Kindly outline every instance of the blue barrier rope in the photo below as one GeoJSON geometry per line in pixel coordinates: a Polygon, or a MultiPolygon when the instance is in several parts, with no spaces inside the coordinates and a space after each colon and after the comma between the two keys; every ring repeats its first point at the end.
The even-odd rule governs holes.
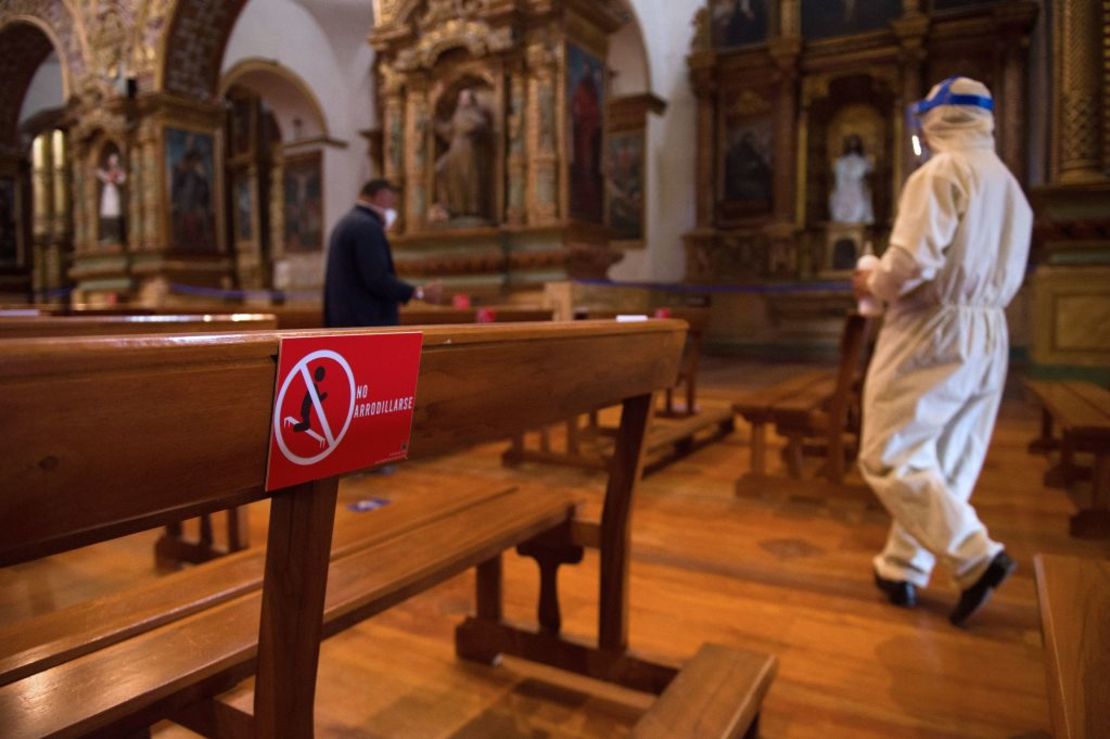
{"type": "Polygon", "coordinates": [[[290,300],[320,300],[320,293],[316,291],[282,291],[260,290],[235,290],[171,283],[170,291],[176,294],[203,297],[224,300],[271,300],[279,302],[284,302],[290,300]]]}
{"type": "Polygon", "coordinates": [[[616,288],[646,289],[685,294],[710,294],[721,293],[744,294],[785,294],[814,292],[816,290],[831,292],[851,292],[852,287],[850,281],[773,283],[738,285],[640,282],[622,282],[600,279],[576,279],[573,283],[583,285],[616,288]]]}

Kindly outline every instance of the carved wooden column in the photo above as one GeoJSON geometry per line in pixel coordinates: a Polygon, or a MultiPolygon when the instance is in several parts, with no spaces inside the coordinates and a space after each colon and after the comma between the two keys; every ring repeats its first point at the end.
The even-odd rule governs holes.
{"type": "Polygon", "coordinates": [[[714,211],[717,198],[716,169],[714,160],[716,128],[716,104],[718,91],[715,59],[711,52],[696,52],[690,59],[692,85],[697,102],[697,136],[696,185],[697,229],[708,229],[714,226],[714,211]]]}
{"type": "Polygon", "coordinates": [[[411,75],[409,79],[407,94],[405,98],[405,140],[412,142],[406,149],[403,182],[407,184],[404,193],[404,212],[406,228],[411,231],[421,228],[430,203],[435,200],[433,170],[427,166],[431,141],[427,81],[422,75],[411,75]]]}
{"type": "MultiPolygon", "coordinates": [[[[920,0],[904,0],[904,15],[892,24],[899,43],[901,109],[923,98],[926,92],[922,84],[926,54],[924,44],[929,24],[928,18],[920,10],[920,0]]],[[[896,187],[900,192],[900,186],[913,170],[912,164],[914,156],[911,138],[905,130],[902,115],[895,118],[896,143],[894,169],[896,187]]]]}
{"type": "Polygon", "coordinates": [[[1094,0],[1064,0],[1055,4],[1056,26],[1054,56],[1058,63],[1057,80],[1058,98],[1056,147],[1057,181],[1065,184],[1101,182],[1107,179],[1102,169],[1101,134],[1101,72],[1103,55],[1101,48],[1103,27],[1100,4],[1094,0]]]}
{"type": "Polygon", "coordinates": [[[528,130],[528,148],[531,153],[529,160],[531,170],[529,174],[528,221],[534,225],[553,223],[558,219],[560,211],[559,201],[558,154],[560,122],[557,117],[557,97],[556,52],[543,43],[535,43],[528,47],[526,54],[529,73],[528,130]]]}
{"type": "Polygon", "coordinates": [[[772,40],[769,51],[775,62],[777,86],[775,147],[774,160],[774,220],[781,223],[794,223],[794,193],[796,174],[796,126],[798,113],[797,76],[797,64],[801,49],[801,39],[795,36],[772,40]]]}
{"type": "Polygon", "coordinates": [[[527,88],[525,70],[518,65],[510,72],[508,123],[508,147],[507,170],[508,184],[506,202],[506,222],[511,225],[523,225],[526,220],[525,192],[527,188],[527,166],[526,143],[528,139],[527,88]]]}
{"type": "MultiPolygon", "coordinates": [[[[404,176],[405,142],[404,88],[402,76],[386,65],[381,65],[382,80],[379,89],[383,97],[384,165],[384,176],[395,186],[403,189],[405,184],[404,176]]],[[[407,229],[405,214],[409,211],[403,206],[399,215],[399,221],[395,228],[399,233],[407,229]]],[[[408,201],[407,193],[404,199],[408,201]]]]}
{"type": "Polygon", "coordinates": [[[134,156],[140,160],[144,187],[140,190],[134,190],[133,201],[140,201],[141,214],[140,221],[135,230],[141,232],[140,247],[142,251],[157,251],[162,243],[163,222],[164,216],[160,199],[160,188],[153,182],[159,171],[159,145],[158,126],[154,120],[148,118],[139,126],[137,150],[134,156]]]}

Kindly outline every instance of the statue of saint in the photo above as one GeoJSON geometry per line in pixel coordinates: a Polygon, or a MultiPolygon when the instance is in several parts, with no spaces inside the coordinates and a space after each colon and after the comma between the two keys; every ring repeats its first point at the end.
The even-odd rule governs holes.
{"type": "Polygon", "coordinates": [[[448,121],[436,121],[437,134],[448,143],[448,148],[435,164],[438,203],[452,218],[467,217],[489,218],[493,191],[491,176],[492,170],[491,122],[489,113],[481,104],[473,88],[460,91],[455,109],[448,121]]]}
{"type": "Polygon", "coordinates": [[[829,199],[829,207],[832,220],[839,223],[871,225],[874,221],[872,195],[867,179],[873,171],[874,166],[871,158],[864,153],[862,140],[857,134],[851,134],[845,138],[843,152],[834,165],[835,185],[829,199]]]}
{"type": "Polygon", "coordinates": [[[102,183],[99,208],[100,224],[100,242],[105,243],[121,243],[124,238],[122,201],[120,188],[127,182],[127,175],[120,162],[118,153],[113,152],[108,155],[105,167],[96,169],[96,177],[102,183]]]}

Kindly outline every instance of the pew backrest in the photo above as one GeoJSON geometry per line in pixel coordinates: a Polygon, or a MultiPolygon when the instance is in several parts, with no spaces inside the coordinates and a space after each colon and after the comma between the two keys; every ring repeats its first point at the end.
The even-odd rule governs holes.
{"type": "Polygon", "coordinates": [[[224,333],[257,330],[273,330],[279,327],[277,320],[272,314],[241,314],[154,315],[38,316],[0,316],[0,339],[97,336],[104,335],[174,334],[197,333],[224,333]]]}
{"type": "MultiPolygon", "coordinates": [[[[0,542],[1,566],[265,498],[264,486],[277,352],[282,332],[252,332],[196,336],[11,339],[0,357],[0,439],[6,451],[0,458],[0,520],[5,521],[5,535],[0,542]]],[[[430,327],[425,329],[410,455],[419,458],[457,450],[667,387],[676,377],[686,326],[679,321],[654,321],[641,324],[589,323],[430,327]]],[[[297,332],[297,337],[325,332],[297,332]]]]}

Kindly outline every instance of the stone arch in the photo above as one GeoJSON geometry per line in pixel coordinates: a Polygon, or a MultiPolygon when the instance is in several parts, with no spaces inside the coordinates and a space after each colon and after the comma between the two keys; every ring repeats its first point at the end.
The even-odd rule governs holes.
{"type": "Polygon", "coordinates": [[[216,97],[222,59],[232,30],[247,0],[179,0],[173,10],[162,43],[155,85],[158,90],[198,99],[211,100],[216,97]]]}
{"type": "Polygon", "coordinates": [[[266,100],[269,92],[294,101],[294,106],[310,116],[323,137],[331,138],[327,117],[316,95],[306,82],[294,71],[276,61],[258,58],[248,58],[240,61],[222,76],[219,87],[219,93],[222,97],[234,85],[240,84],[252,89],[266,100]]]}
{"type": "Polygon", "coordinates": [[[609,67],[617,76],[615,84],[620,90],[620,94],[632,94],[653,91],[651,69],[644,30],[635,7],[629,0],[621,0],[620,4],[626,15],[626,23],[613,36],[610,41],[609,67]]]}
{"type": "Polygon", "coordinates": [[[71,74],[63,55],[63,48],[58,42],[58,36],[40,19],[28,15],[9,19],[0,26],[0,78],[6,81],[0,87],[0,144],[18,147],[18,131],[20,110],[31,83],[38,69],[51,53],[57,51],[62,64],[63,97],[68,99],[72,90],[71,74]]]}

